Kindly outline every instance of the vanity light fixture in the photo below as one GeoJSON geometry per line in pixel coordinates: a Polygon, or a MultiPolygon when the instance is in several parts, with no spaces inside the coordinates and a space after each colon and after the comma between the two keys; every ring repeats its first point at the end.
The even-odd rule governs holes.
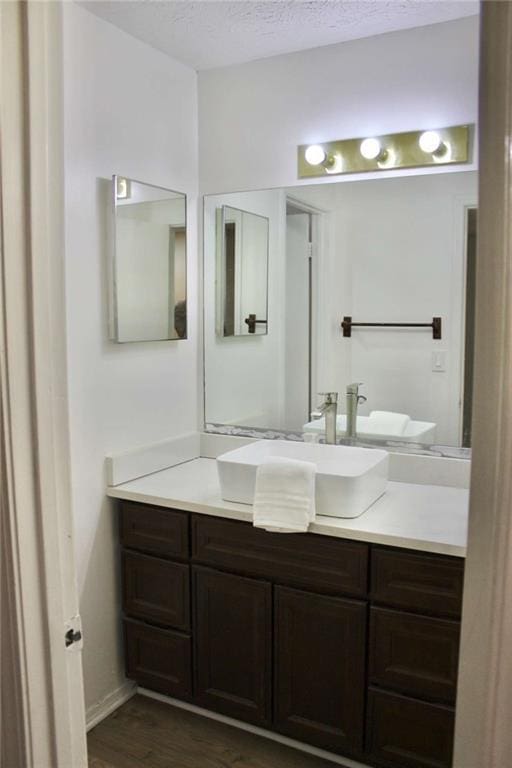
{"type": "Polygon", "coordinates": [[[298,178],[324,177],[330,175],[367,172],[466,163],[470,160],[470,136],[471,126],[463,125],[433,130],[431,129],[384,135],[331,141],[313,145],[302,145],[298,147],[298,178]]]}

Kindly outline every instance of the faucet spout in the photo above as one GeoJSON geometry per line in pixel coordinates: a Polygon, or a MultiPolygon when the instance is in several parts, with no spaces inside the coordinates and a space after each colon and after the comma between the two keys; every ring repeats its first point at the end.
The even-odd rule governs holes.
{"type": "Polygon", "coordinates": [[[346,392],[347,414],[347,419],[346,436],[349,438],[355,438],[357,434],[357,408],[360,403],[366,402],[367,398],[364,396],[359,394],[359,388],[363,383],[352,383],[347,386],[346,392]]]}
{"type": "Polygon", "coordinates": [[[334,445],[336,442],[337,408],[338,393],[334,392],[320,393],[325,398],[324,402],[318,407],[319,412],[324,414],[325,422],[325,443],[334,445]]]}

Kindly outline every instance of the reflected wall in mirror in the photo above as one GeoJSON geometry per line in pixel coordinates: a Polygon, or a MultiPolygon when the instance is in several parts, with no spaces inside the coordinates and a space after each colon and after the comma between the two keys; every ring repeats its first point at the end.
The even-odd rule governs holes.
{"type": "Polygon", "coordinates": [[[262,428],[323,436],[324,423],[318,412],[319,392],[338,392],[338,437],[346,436],[346,389],[352,382],[363,382],[359,392],[367,398],[358,408],[357,437],[363,441],[382,440],[421,445],[470,446],[470,429],[474,312],[474,261],[476,232],[477,172],[463,171],[330,183],[206,197],[204,238],[205,276],[205,424],[262,428]],[[269,256],[268,335],[255,346],[241,339],[238,345],[220,345],[215,329],[215,209],[236,203],[241,208],[260,212],[270,220],[269,256]],[[344,337],[341,325],[344,316],[351,316],[353,323],[383,323],[382,327],[353,326],[350,338],[344,337]],[[431,327],[406,327],[410,324],[431,324],[434,317],[441,317],[441,339],[435,338],[431,327]]]}
{"type": "Polygon", "coordinates": [[[226,337],[254,335],[266,335],[268,331],[267,307],[268,303],[268,263],[269,221],[267,217],[227,205],[217,208],[217,332],[219,336],[226,337]]]}
{"type": "Polygon", "coordinates": [[[185,339],[187,335],[187,299],[186,196],[181,193],[117,176],[112,179],[114,231],[111,271],[111,339],[117,342],[132,342],[185,339]]]}

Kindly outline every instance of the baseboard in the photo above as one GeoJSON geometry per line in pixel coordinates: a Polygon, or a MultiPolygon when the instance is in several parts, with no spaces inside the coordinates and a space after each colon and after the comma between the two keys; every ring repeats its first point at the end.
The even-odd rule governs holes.
{"type": "Polygon", "coordinates": [[[144,696],[160,701],[236,728],[243,730],[279,743],[347,768],[371,768],[364,764],[303,743],[267,730],[196,706],[138,686],[137,693],[144,696]]]}
{"type": "Polygon", "coordinates": [[[136,684],[130,681],[126,682],[103,699],[89,707],[86,712],[86,730],[88,731],[92,729],[113,712],[137,693],[137,688],[136,684]]]}

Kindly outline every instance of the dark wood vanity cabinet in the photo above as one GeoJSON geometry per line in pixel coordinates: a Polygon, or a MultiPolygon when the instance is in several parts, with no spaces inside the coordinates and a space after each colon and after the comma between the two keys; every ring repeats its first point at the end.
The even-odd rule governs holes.
{"type": "Polygon", "coordinates": [[[140,685],[381,768],[451,768],[463,574],[462,559],[309,534],[274,534],[255,529],[246,523],[122,501],[120,512],[126,664],[127,675],[140,685]]]}

